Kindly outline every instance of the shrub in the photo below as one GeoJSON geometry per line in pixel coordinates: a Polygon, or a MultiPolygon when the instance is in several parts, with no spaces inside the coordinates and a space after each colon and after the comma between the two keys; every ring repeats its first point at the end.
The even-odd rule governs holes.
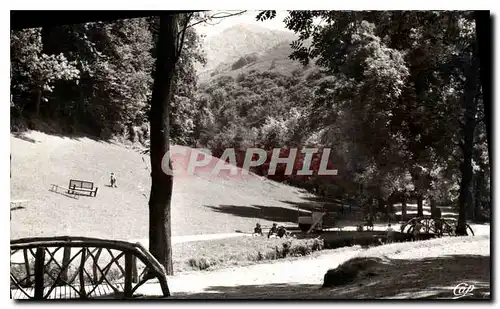
{"type": "Polygon", "coordinates": [[[246,55],[240,58],[235,62],[232,64],[231,68],[232,70],[236,70],[245,66],[251,63],[257,62],[258,58],[256,55],[252,54],[249,55],[246,55]]]}
{"type": "Polygon", "coordinates": [[[324,242],[317,239],[316,239],[313,241],[312,248],[313,253],[314,251],[318,251],[323,250],[324,246],[324,242]]]}
{"type": "Polygon", "coordinates": [[[381,259],[377,258],[355,258],[345,262],[337,267],[338,268],[328,270],[324,277],[323,287],[330,287],[343,285],[348,284],[355,280],[357,278],[366,276],[369,277],[377,275],[373,270],[375,266],[381,263],[381,259]]]}
{"type": "Polygon", "coordinates": [[[290,255],[293,256],[297,257],[300,256],[305,256],[311,254],[312,250],[312,245],[310,248],[309,246],[300,244],[301,245],[294,246],[291,251],[290,255]]]}
{"type": "Polygon", "coordinates": [[[183,244],[179,244],[175,250],[174,263],[175,271],[192,270],[203,270],[219,266],[225,266],[234,265],[251,262],[282,259],[289,257],[296,257],[308,255],[324,248],[323,241],[316,239],[269,239],[266,237],[236,237],[238,238],[211,241],[195,242],[183,244]],[[189,257],[186,261],[183,257],[189,257]]]}
{"type": "Polygon", "coordinates": [[[216,262],[215,261],[211,261],[207,259],[204,257],[197,259],[193,258],[189,259],[188,262],[189,266],[197,270],[205,270],[216,264],[216,262]]]}

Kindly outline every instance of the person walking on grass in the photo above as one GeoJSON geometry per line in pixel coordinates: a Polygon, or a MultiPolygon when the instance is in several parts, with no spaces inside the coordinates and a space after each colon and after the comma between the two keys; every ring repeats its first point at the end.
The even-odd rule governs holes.
{"type": "Polygon", "coordinates": [[[110,185],[111,187],[115,187],[115,188],[117,187],[116,182],[116,177],[113,172],[112,172],[110,176],[110,185]]]}

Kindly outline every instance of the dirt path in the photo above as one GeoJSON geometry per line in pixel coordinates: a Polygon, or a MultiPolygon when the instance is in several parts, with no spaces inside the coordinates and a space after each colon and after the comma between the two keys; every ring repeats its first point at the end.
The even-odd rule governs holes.
{"type": "MultiPolygon", "coordinates": [[[[272,293],[276,292],[276,288],[286,284],[291,287],[295,284],[301,285],[306,284],[317,289],[318,285],[322,283],[322,279],[327,270],[356,255],[360,249],[343,248],[299,259],[260,264],[242,267],[227,268],[213,271],[201,271],[179,274],[169,278],[168,283],[174,298],[226,298],[227,294],[238,294],[232,297],[258,297],[262,291],[249,291],[238,293],[240,289],[265,286],[265,290],[271,289],[272,293]]],[[[159,287],[155,284],[151,284],[138,291],[147,295],[158,295],[159,287]]],[[[269,297],[264,290],[265,297],[269,297]]]]}
{"type": "MultiPolygon", "coordinates": [[[[489,292],[489,270],[490,241],[489,236],[476,236],[438,239],[412,243],[400,243],[371,248],[366,251],[357,246],[326,251],[311,257],[249,266],[203,272],[183,273],[169,278],[169,286],[174,298],[335,298],[406,297],[438,297],[453,298],[453,289],[456,284],[463,282],[473,283],[476,287],[478,297],[482,298],[485,293],[489,292]],[[380,276],[368,281],[361,281],[349,286],[335,289],[321,289],[324,276],[327,271],[356,256],[370,256],[385,257],[394,261],[386,265],[387,269],[380,269],[380,276]],[[365,290],[366,286],[374,286],[365,290]]],[[[159,292],[159,287],[153,283],[138,291],[150,296],[159,292]]]]}

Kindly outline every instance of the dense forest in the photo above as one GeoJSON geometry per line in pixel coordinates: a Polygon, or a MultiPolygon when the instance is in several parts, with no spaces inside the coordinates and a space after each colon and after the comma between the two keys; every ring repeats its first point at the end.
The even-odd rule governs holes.
{"type": "MultiPolygon", "coordinates": [[[[235,77],[219,75],[203,84],[199,83],[195,66],[205,62],[201,36],[192,28],[186,29],[183,36],[182,52],[175,68],[170,117],[170,140],[175,144],[208,148],[218,157],[230,146],[242,151],[250,147],[259,147],[269,152],[280,147],[284,157],[292,147],[331,148],[330,164],[339,170],[336,177],[283,175],[284,167],[272,178],[328,196],[361,199],[362,203],[376,206],[381,212],[390,212],[393,203],[415,199],[422,214],[422,202],[457,204],[462,218],[478,220],[490,216],[490,171],[482,89],[479,77],[479,59],[473,12],[451,11],[378,11],[374,12],[306,11],[290,11],[284,23],[299,36],[292,44],[291,58],[305,66],[288,74],[267,70],[248,70],[235,77]]],[[[84,134],[107,140],[112,139],[149,145],[149,128],[148,117],[153,85],[153,68],[155,63],[158,18],[137,18],[124,20],[28,29],[11,32],[11,131],[33,129],[62,134],[84,134]]],[[[259,60],[253,54],[233,63],[234,70],[259,60]]],[[[267,10],[257,16],[263,23],[274,14],[267,10]]],[[[266,177],[268,165],[253,171],[266,177]]]]}

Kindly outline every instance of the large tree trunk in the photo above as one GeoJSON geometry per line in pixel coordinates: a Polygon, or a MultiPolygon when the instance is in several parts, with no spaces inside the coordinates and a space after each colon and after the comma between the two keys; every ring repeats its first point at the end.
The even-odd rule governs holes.
{"type": "MultiPolygon", "coordinates": [[[[491,33],[492,24],[492,20],[490,16],[490,11],[475,11],[475,28],[478,45],[478,54],[480,69],[480,80],[482,88],[484,111],[484,120],[486,128],[486,134],[488,146],[488,157],[490,169],[490,174],[491,172],[492,161],[491,142],[491,113],[493,104],[491,86],[492,77],[491,70],[492,63],[491,50],[491,43],[493,40],[491,33]]],[[[476,218],[478,218],[478,206],[476,203],[475,212],[476,218]]],[[[490,202],[492,199],[492,191],[490,186],[489,194],[490,202]]],[[[480,181],[484,181],[483,177],[480,181]]],[[[491,180],[491,174],[490,175],[489,174],[491,180]]]]}
{"type": "Polygon", "coordinates": [[[423,215],[423,198],[422,194],[418,193],[417,196],[417,215],[418,217],[422,217],[423,215]]]}
{"type": "Polygon", "coordinates": [[[472,165],[472,161],[474,141],[474,132],[476,124],[476,112],[477,102],[476,98],[478,81],[478,60],[476,54],[473,54],[471,61],[471,65],[467,73],[464,99],[465,109],[465,125],[462,130],[463,142],[462,146],[463,156],[463,161],[461,165],[461,178],[459,200],[459,216],[456,231],[457,235],[467,235],[466,228],[466,220],[468,205],[471,201],[471,185],[473,174],[472,165]]]}
{"type": "Polygon", "coordinates": [[[491,82],[492,78],[491,69],[492,64],[491,57],[491,43],[493,39],[491,35],[491,31],[492,23],[490,15],[490,11],[475,11],[475,28],[478,46],[478,54],[480,69],[480,80],[482,88],[484,111],[484,120],[486,128],[486,134],[488,145],[488,157],[490,166],[492,166],[491,161],[492,158],[491,153],[491,114],[493,102],[491,98],[491,82]]]}
{"type": "Polygon", "coordinates": [[[479,171],[476,177],[475,186],[474,206],[473,217],[473,221],[480,219],[481,219],[481,191],[483,186],[484,178],[484,171],[479,171]]]}
{"type": "Polygon", "coordinates": [[[476,177],[473,172],[472,178],[470,182],[470,186],[469,190],[470,194],[468,195],[467,208],[467,219],[470,220],[475,221],[474,213],[475,207],[474,203],[475,201],[475,184],[477,175],[476,177]]]}
{"type": "Polygon", "coordinates": [[[388,197],[387,202],[387,208],[386,208],[389,215],[392,216],[394,213],[394,204],[395,194],[398,194],[394,192],[388,197]]]}
{"type": "MultiPolygon", "coordinates": [[[[150,142],[151,176],[152,180],[149,204],[149,250],[164,267],[168,275],[173,275],[171,232],[171,199],[173,184],[173,175],[166,174],[162,168],[162,161],[164,156],[169,150],[169,117],[172,83],[177,57],[177,49],[178,17],[174,15],[161,15],[160,20],[160,27],[157,45],[157,55],[155,76],[151,102],[150,117],[150,142]]],[[[167,163],[171,166],[170,159],[167,163]]]]}
{"type": "Polygon", "coordinates": [[[405,221],[407,216],[407,210],[406,199],[406,195],[404,191],[401,198],[402,208],[401,207],[402,211],[401,217],[402,221],[405,221]]]}
{"type": "Polygon", "coordinates": [[[436,200],[432,195],[430,198],[431,215],[432,218],[439,218],[437,211],[436,200]]]}
{"type": "MultiPolygon", "coordinates": [[[[471,155],[471,151],[464,149],[464,158],[461,169],[462,175],[460,186],[459,205],[459,214],[456,233],[459,235],[466,235],[466,227],[467,211],[468,207],[467,205],[470,200],[470,196],[471,192],[470,188],[471,188],[470,184],[472,179],[472,172],[471,155]]],[[[464,148],[468,147],[469,142],[467,142],[464,148]]],[[[466,128],[471,126],[466,125],[466,128]]]]}
{"type": "Polygon", "coordinates": [[[40,116],[40,109],[42,94],[42,89],[40,88],[36,90],[36,92],[35,109],[37,118],[41,117],[40,116]]]}
{"type": "Polygon", "coordinates": [[[368,200],[368,213],[371,218],[375,217],[374,216],[373,205],[373,197],[370,197],[368,200]]]}
{"type": "Polygon", "coordinates": [[[385,206],[385,201],[381,198],[383,197],[378,197],[378,203],[377,208],[378,206],[378,211],[382,213],[387,212],[385,206]]]}

